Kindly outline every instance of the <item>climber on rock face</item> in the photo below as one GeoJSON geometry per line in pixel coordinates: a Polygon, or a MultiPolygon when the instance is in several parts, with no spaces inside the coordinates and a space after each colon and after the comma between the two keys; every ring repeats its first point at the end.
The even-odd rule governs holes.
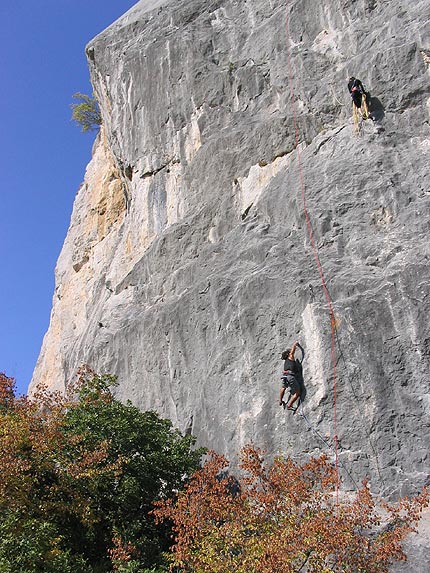
{"type": "Polygon", "coordinates": [[[366,94],[365,89],[362,83],[359,79],[352,76],[348,81],[348,91],[350,92],[353,102],[353,110],[354,118],[359,111],[364,119],[367,119],[368,115],[366,100],[366,94]]]}
{"type": "Polygon", "coordinates": [[[302,374],[302,364],[304,357],[304,350],[296,340],[291,349],[288,349],[281,354],[281,359],[284,360],[284,369],[282,377],[283,384],[280,392],[279,405],[295,411],[293,404],[301,397],[301,390],[300,381],[302,374]],[[290,398],[287,404],[283,400],[286,388],[290,388],[290,398]],[[295,358],[295,353],[297,346],[301,351],[302,356],[300,360],[295,358]]]}
{"type": "Polygon", "coordinates": [[[350,92],[353,102],[358,109],[361,109],[362,96],[365,92],[364,87],[362,83],[359,79],[352,76],[348,81],[348,91],[350,92]]]}

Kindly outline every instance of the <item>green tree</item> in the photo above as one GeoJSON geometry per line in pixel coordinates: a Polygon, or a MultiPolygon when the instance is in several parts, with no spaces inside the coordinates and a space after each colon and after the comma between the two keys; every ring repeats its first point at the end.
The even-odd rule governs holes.
{"type": "Polygon", "coordinates": [[[77,92],[72,97],[80,102],[71,104],[72,112],[72,118],[81,128],[82,132],[97,130],[101,124],[102,120],[99,106],[94,96],[91,96],[77,92]]]}
{"type": "Polygon", "coordinates": [[[16,512],[2,511],[0,515],[0,573],[59,573],[91,573],[91,569],[80,555],[72,555],[70,550],[64,547],[64,538],[53,523],[39,518],[24,518],[16,512]]]}
{"type": "Polygon", "coordinates": [[[121,463],[121,471],[110,479],[92,479],[82,484],[82,493],[91,500],[92,512],[97,515],[97,522],[92,524],[92,532],[97,542],[93,546],[96,554],[103,555],[112,545],[112,536],[122,548],[129,547],[129,554],[138,562],[140,567],[150,567],[162,562],[162,554],[170,544],[170,528],[156,526],[151,512],[155,500],[166,498],[173,492],[182,488],[185,480],[192,475],[199,465],[203,450],[193,450],[194,438],[190,436],[183,436],[173,428],[170,421],[162,419],[154,412],[141,412],[129,402],[125,405],[113,397],[112,389],[116,384],[113,376],[94,376],[90,374],[78,388],[76,405],[68,410],[63,423],[63,431],[66,435],[82,437],[84,448],[91,451],[102,443],[109,443],[107,462],[111,464],[121,463]]]}
{"type": "Polygon", "coordinates": [[[202,451],[193,449],[194,439],[173,429],[171,423],[158,417],[155,412],[141,412],[129,403],[123,405],[113,396],[114,378],[86,372],[66,397],[41,391],[33,400],[14,398],[12,380],[0,374],[0,534],[6,532],[0,544],[0,573],[16,572],[39,573],[57,570],[78,573],[101,573],[114,570],[133,572],[163,565],[162,553],[170,544],[169,527],[156,525],[150,512],[153,501],[162,499],[180,489],[198,466],[202,451]],[[32,566],[27,568],[22,552],[37,555],[32,566]],[[45,561],[47,566],[37,565],[45,561]]]}

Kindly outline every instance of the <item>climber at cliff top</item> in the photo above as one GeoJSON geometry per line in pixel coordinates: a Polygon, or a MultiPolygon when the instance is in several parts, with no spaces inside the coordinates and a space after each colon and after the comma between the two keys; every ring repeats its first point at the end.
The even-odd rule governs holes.
{"type": "Polygon", "coordinates": [[[296,340],[291,349],[288,349],[281,354],[281,359],[284,360],[284,369],[282,377],[282,387],[280,391],[279,404],[281,406],[286,407],[290,410],[297,411],[292,405],[300,398],[301,394],[300,380],[302,373],[302,364],[304,357],[304,351],[301,345],[296,340]],[[290,398],[286,404],[283,399],[287,386],[290,391],[290,398]],[[301,352],[301,360],[295,358],[295,353],[297,346],[301,352]]]}
{"type": "Polygon", "coordinates": [[[352,76],[348,81],[348,91],[350,92],[353,102],[353,113],[356,113],[356,110],[362,114],[364,120],[368,118],[368,112],[366,102],[366,95],[364,86],[360,80],[352,76]]]}

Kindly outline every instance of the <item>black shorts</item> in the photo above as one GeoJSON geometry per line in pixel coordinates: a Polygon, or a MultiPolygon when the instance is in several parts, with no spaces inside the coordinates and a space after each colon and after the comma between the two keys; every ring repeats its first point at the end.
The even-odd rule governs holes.
{"type": "Polygon", "coordinates": [[[282,377],[283,384],[282,382],[283,388],[289,388],[292,394],[300,393],[300,386],[295,376],[291,375],[286,375],[282,377]]]}
{"type": "Polygon", "coordinates": [[[362,102],[362,93],[358,92],[353,92],[352,95],[353,102],[354,104],[357,108],[361,108],[362,102]]]}

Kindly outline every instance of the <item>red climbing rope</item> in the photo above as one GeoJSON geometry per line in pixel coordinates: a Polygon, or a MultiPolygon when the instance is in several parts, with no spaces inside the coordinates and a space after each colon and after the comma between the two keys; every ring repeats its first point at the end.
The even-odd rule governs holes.
{"type": "Polygon", "coordinates": [[[297,154],[297,161],[303,208],[309,237],[320,278],[324,294],[327,301],[329,311],[331,328],[331,357],[333,373],[333,420],[334,434],[333,438],[335,445],[336,481],[336,503],[338,503],[339,475],[338,441],[337,430],[337,364],[335,338],[336,332],[336,324],[332,301],[326,283],[313,232],[311,221],[307,207],[304,179],[301,161],[301,153],[299,143],[299,132],[297,122],[296,102],[294,88],[294,79],[291,61],[290,48],[289,17],[289,2],[287,0],[286,5],[286,27],[287,57],[290,89],[292,110],[293,110],[293,121],[297,154]]]}

